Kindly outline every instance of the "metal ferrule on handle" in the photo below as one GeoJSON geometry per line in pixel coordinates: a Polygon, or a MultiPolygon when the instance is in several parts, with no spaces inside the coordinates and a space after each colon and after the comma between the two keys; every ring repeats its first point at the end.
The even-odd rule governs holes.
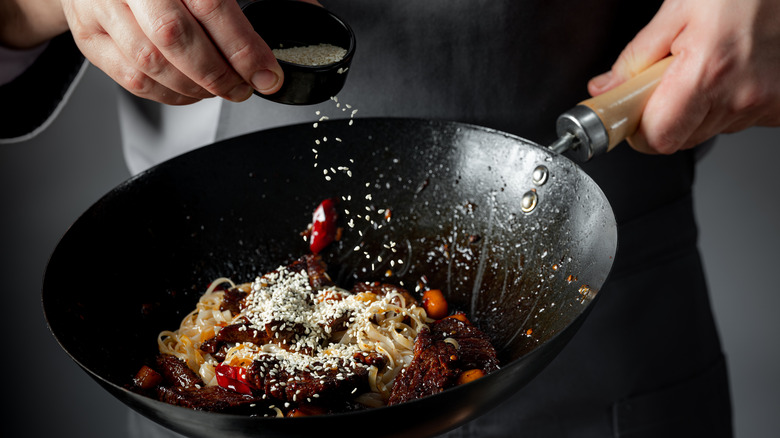
{"type": "Polygon", "coordinates": [[[637,131],[645,107],[651,95],[660,82],[665,70],[674,58],[670,56],[654,64],[647,69],[615,88],[600,95],[586,100],[558,117],[556,129],[559,139],[549,147],[558,153],[562,153],[579,162],[584,162],[609,151],[622,141],[630,138],[637,131]]]}
{"type": "MultiPolygon", "coordinates": [[[[604,125],[596,112],[584,105],[578,105],[558,117],[556,127],[557,133],[565,143],[569,143],[566,151],[568,156],[578,162],[585,162],[608,151],[609,141],[609,136],[604,125]]],[[[557,147],[563,148],[563,145],[557,147]]]]}

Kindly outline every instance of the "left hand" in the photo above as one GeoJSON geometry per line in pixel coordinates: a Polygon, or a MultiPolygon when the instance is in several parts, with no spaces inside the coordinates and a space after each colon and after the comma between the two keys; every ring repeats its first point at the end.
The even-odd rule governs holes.
{"type": "Polygon", "coordinates": [[[731,133],[753,126],[780,126],[780,0],[666,0],[650,23],[625,47],[610,71],[591,80],[588,85],[589,93],[594,96],[609,90],[671,53],[675,56],[645,108],[638,130],[628,141],[639,152],[669,154],[678,150],[691,148],[720,133],[731,133]]]}

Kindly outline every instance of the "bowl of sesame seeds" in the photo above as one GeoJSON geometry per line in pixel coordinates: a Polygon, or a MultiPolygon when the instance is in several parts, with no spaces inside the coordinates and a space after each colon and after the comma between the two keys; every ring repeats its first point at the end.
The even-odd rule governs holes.
{"type": "Polygon", "coordinates": [[[255,92],[260,97],[283,104],[298,105],[309,105],[323,102],[337,95],[344,85],[355,52],[356,44],[355,36],[349,25],[327,9],[305,2],[290,0],[259,0],[243,6],[242,10],[256,31],[273,51],[284,73],[284,82],[280,90],[273,94],[267,95],[255,92]]]}

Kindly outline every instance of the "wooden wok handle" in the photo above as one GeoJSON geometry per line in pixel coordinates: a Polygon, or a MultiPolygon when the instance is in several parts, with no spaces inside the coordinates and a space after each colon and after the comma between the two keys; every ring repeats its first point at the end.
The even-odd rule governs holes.
{"type": "Polygon", "coordinates": [[[575,107],[560,116],[556,125],[559,136],[567,135],[578,140],[579,145],[572,152],[577,161],[586,161],[592,157],[609,151],[636,132],[648,99],[659,83],[673,56],[670,56],[661,60],[617,87],[598,96],[582,101],[575,107]]]}
{"type": "Polygon", "coordinates": [[[598,96],[582,101],[579,105],[587,106],[596,113],[606,129],[609,140],[607,150],[611,150],[619,143],[634,134],[637,129],[645,107],[650,96],[660,82],[665,71],[674,57],[670,56],[654,64],[647,69],[615,88],[598,96]]]}

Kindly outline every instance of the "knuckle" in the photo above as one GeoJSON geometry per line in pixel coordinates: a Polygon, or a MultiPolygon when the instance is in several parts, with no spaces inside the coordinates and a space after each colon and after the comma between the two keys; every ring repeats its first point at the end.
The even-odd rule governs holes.
{"type": "Polygon", "coordinates": [[[254,64],[259,64],[259,62],[253,62],[259,52],[256,46],[249,42],[243,41],[245,42],[238,42],[236,46],[232,48],[231,52],[228,58],[228,62],[232,65],[243,65],[248,61],[254,64]]]}
{"type": "Polygon", "coordinates": [[[739,114],[747,111],[751,111],[759,109],[767,105],[770,100],[770,94],[767,88],[756,82],[750,81],[742,86],[737,92],[734,98],[734,101],[730,109],[732,114],[739,114]]]}
{"type": "Polygon", "coordinates": [[[207,73],[200,82],[200,83],[203,88],[216,95],[223,95],[230,91],[236,84],[231,71],[227,66],[224,66],[207,73]]]}
{"type": "Polygon", "coordinates": [[[159,50],[158,50],[153,46],[149,45],[145,45],[136,51],[135,62],[138,68],[148,74],[154,75],[160,72],[165,67],[163,67],[166,61],[159,50]]]}
{"type": "Polygon", "coordinates": [[[184,40],[187,35],[186,21],[182,15],[177,11],[171,11],[162,15],[155,20],[152,26],[152,32],[156,44],[162,48],[171,48],[180,46],[184,44],[184,40]]]}
{"type": "Polygon", "coordinates": [[[195,16],[200,20],[207,21],[219,14],[224,5],[224,0],[188,0],[184,3],[194,16],[195,16]]]}
{"type": "Polygon", "coordinates": [[[149,95],[153,87],[153,81],[141,71],[136,70],[124,73],[123,87],[133,94],[141,97],[145,97],[149,95]]]}
{"type": "Polygon", "coordinates": [[[82,42],[82,41],[86,42],[92,40],[95,36],[95,32],[91,29],[87,28],[83,26],[73,26],[71,29],[71,34],[76,42],[82,42]]]}

